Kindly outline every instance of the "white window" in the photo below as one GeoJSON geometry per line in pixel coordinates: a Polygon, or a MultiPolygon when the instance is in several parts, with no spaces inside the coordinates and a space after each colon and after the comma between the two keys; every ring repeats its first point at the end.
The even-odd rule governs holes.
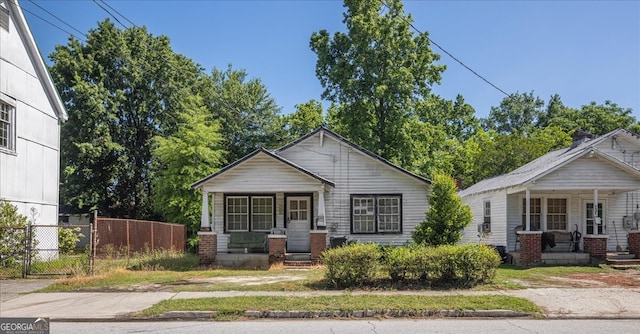
{"type": "Polygon", "coordinates": [[[375,222],[374,197],[355,197],[352,199],[353,211],[353,233],[375,233],[375,222]]]}
{"type": "Polygon", "coordinates": [[[261,196],[255,196],[251,198],[252,205],[251,208],[251,213],[252,231],[270,231],[274,226],[273,221],[274,223],[273,197],[261,196]]]}
{"type": "Polygon", "coordinates": [[[4,102],[0,101],[0,149],[11,151],[15,151],[15,123],[14,119],[15,115],[15,108],[11,105],[4,102]]]}
{"type": "MultiPolygon", "coordinates": [[[[530,198],[530,227],[532,231],[541,231],[542,203],[541,198],[530,198]]],[[[522,225],[525,226],[526,222],[526,198],[523,198],[522,213],[522,225]]]]}
{"type": "Polygon", "coordinates": [[[248,222],[249,218],[248,205],[248,196],[230,196],[225,199],[227,200],[226,207],[226,215],[227,231],[248,231],[248,222]]]}
{"type": "Polygon", "coordinates": [[[554,230],[567,231],[567,208],[566,199],[562,198],[547,198],[547,230],[554,230]]]}
{"type": "Polygon", "coordinates": [[[401,231],[400,224],[400,197],[378,197],[377,201],[378,225],[378,232],[394,233],[398,233],[401,231]]]}
{"type": "Polygon", "coordinates": [[[377,233],[402,233],[401,224],[401,196],[397,195],[351,195],[352,215],[352,233],[359,233],[370,234],[377,233]]]}
{"type": "Polygon", "coordinates": [[[226,220],[226,232],[270,231],[274,226],[275,217],[274,214],[274,196],[265,196],[234,195],[226,197],[226,212],[225,216],[226,220]]]}

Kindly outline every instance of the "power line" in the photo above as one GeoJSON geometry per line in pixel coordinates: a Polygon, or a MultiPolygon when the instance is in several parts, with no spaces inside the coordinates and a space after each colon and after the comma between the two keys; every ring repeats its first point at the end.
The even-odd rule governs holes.
{"type": "Polygon", "coordinates": [[[87,37],[83,32],[77,29],[66,22],[60,18],[38,4],[35,1],[31,0],[27,0],[31,3],[50,15],[70,28],[74,30],[80,34],[86,37],[87,37]]]}
{"type": "MultiPolygon", "coordinates": [[[[22,10],[29,13],[35,17],[49,24],[66,33],[72,36],[77,38],[81,41],[86,43],[86,40],[82,39],[65,29],[48,20],[29,10],[20,5],[17,6],[21,8],[21,10],[22,10]]],[[[81,34],[86,38],[87,37],[85,34],[81,34]]],[[[74,30],[76,30],[75,27],[74,30]]]]}
{"type": "MultiPolygon", "coordinates": [[[[494,88],[502,93],[506,96],[512,95],[507,93],[501,89],[484,77],[465,64],[430,38],[429,36],[425,35],[426,39],[432,44],[434,45],[439,49],[476,76],[494,88]]],[[[424,33],[414,26],[413,23],[403,16],[401,17],[404,21],[409,24],[411,28],[415,30],[418,33],[422,35],[424,33]]],[[[384,0],[382,0],[382,5],[386,7],[389,11],[391,9],[384,0]]]]}
{"type": "Polygon", "coordinates": [[[138,28],[138,26],[124,15],[111,6],[105,1],[104,0],[100,0],[101,2],[112,10],[116,13],[122,17],[132,25],[137,28],[138,28]]]}
{"type": "Polygon", "coordinates": [[[129,28],[127,27],[114,15],[107,9],[101,5],[98,1],[94,0],[92,1],[103,10],[115,20],[125,29],[129,28]]]}

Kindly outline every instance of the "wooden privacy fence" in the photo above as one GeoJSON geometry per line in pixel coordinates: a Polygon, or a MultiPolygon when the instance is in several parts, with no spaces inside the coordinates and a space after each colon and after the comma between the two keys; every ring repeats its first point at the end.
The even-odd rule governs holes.
{"type": "Polygon", "coordinates": [[[122,219],[98,217],[94,219],[95,236],[94,245],[97,253],[103,253],[108,244],[117,250],[123,250],[128,253],[133,252],[161,250],[185,251],[186,226],[181,224],[141,220],[122,219]]]}

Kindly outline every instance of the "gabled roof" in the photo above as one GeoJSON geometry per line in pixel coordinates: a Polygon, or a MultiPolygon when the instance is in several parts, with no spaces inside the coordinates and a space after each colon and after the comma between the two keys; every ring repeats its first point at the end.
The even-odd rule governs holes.
{"type": "Polygon", "coordinates": [[[208,176],[192,184],[190,188],[198,188],[205,183],[210,180],[222,174],[240,164],[252,158],[261,153],[263,153],[270,157],[287,165],[309,176],[318,180],[323,183],[331,185],[333,188],[336,185],[331,181],[300,166],[263,148],[260,148],[240,159],[231,164],[208,176]]]}
{"type": "Polygon", "coordinates": [[[59,120],[64,121],[68,118],[65,107],[56,89],[54,84],[36,44],[20,6],[17,0],[9,0],[5,2],[8,6],[11,17],[14,22],[18,32],[29,55],[32,63],[35,69],[53,109],[59,120]]]}
{"type": "Polygon", "coordinates": [[[628,170],[629,166],[623,162],[597,149],[596,146],[605,140],[620,135],[625,135],[639,139],[637,135],[623,128],[619,128],[598,138],[584,142],[574,147],[569,147],[550,152],[520,167],[509,173],[483,180],[459,192],[460,197],[491,191],[524,185],[534,181],[581,157],[592,153],[628,170]]]}
{"type": "Polygon", "coordinates": [[[284,151],[315,135],[320,132],[324,132],[339,141],[346,144],[362,153],[379,162],[400,172],[417,179],[422,182],[429,184],[431,184],[430,180],[407,170],[392,163],[380,156],[352,142],[323,126],[320,126],[313,131],[282,147],[276,150],[276,153],[284,151]]]}

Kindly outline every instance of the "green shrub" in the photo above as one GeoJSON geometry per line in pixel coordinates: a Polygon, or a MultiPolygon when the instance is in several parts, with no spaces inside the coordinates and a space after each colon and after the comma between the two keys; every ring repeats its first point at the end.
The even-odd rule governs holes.
{"type": "Polygon", "coordinates": [[[378,245],[371,243],[355,243],[330,249],[323,253],[322,259],[326,267],[325,275],[329,282],[336,287],[346,288],[365,285],[373,282],[380,268],[380,261],[382,253],[378,245]]]}
{"type": "Polygon", "coordinates": [[[500,263],[500,257],[492,248],[482,245],[462,245],[458,246],[446,245],[431,247],[420,245],[406,247],[398,247],[387,250],[384,255],[385,268],[393,281],[415,280],[435,286],[447,286],[468,287],[487,282],[493,278],[500,263]]]}
{"type": "Polygon", "coordinates": [[[464,287],[468,287],[487,282],[491,280],[495,275],[496,271],[500,264],[500,255],[493,249],[484,245],[468,245],[450,246],[442,246],[436,247],[436,255],[440,262],[442,272],[440,278],[436,283],[439,285],[450,285],[464,287]]]}
{"type": "Polygon", "coordinates": [[[70,228],[72,227],[60,227],[58,230],[58,245],[59,249],[62,254],[67,254],[73,252],[76,248],[77,244],[81,238],[85,236],[79,231],[81,231],[80,227],[70,228]]]}
{"type": "Polygon", "coordinates": [[[27,245],[28,234],[25,232],[28,224],[28,218],[18,212],[18,208],[3,199],[0,199],[0,254],[2,255],[1,264],[2,267],[14,267],[20,265],[25,255],[25,248],[27,245]]]}

